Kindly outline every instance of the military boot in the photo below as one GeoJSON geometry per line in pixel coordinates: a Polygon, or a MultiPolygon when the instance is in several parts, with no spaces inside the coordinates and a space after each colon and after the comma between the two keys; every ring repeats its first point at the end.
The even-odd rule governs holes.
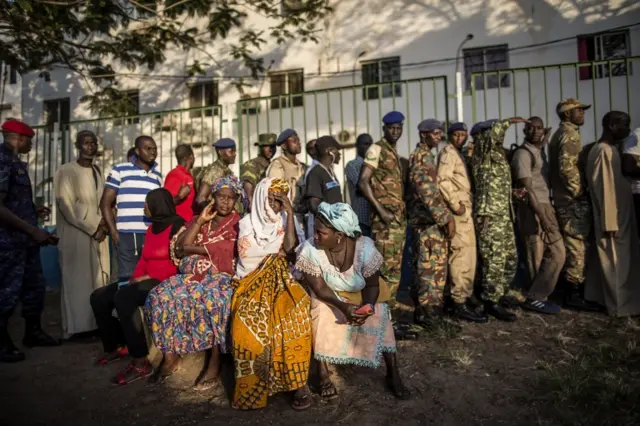
{"type": "Polygon", "coordinates": [[[26,318],[25,335],[23,340],[23,344],[28,347],[34,347],[38,346],[45,347],[59,346],[62,342],[60,340],[54,338],[43,331],[41,326],[40,317],[35,318],[26,318]]]}
{"type": "Polygon", "coordinates": [[[13,342],[8,332],[7,325],[5,324],[0,324],[0,362],[5,363],[12,363],[19,362],[25,360],[25,354],[18,349],[13,342]]]}

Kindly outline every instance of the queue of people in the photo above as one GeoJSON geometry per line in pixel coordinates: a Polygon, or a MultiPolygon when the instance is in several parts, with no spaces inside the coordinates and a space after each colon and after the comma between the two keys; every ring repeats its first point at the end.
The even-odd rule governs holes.
{"type": "Polygon", "coordinates": [[[233,173],[237,145],[227,137],[213,144],[218,158],[195,178],[192,173],[196,155],[187,144],[176,147],[177,166],[164,178],[156,163],[157,147],[151,136],[139,136],[126,162],[114,166],[105,180],[95,163],[98,138],[89,130],[77,133],[78,160],[57,169],[54,183],[58,212],[58,237],[37,227],[37,217],[49,215],[48,209],[34,206],[27,167],[18,156],[30,152],[33,129],[13,119],[2,124],[4,140],[0,154],[0,275],[7,277],[0,288],[0,361],[15,362],[26,358],[9,337],[7,322],[20,298],[27,327],[24,340],[26,346],[59,345],[40,326],[44,289],[38,246],[59,243],[63,283],[61,300],[64,338],[98,329],[104,347],[98,365],[132,359],[111,381],[122,386],[145,377],[158,381],[174,373],[187,353],[209,352],[195,388],[202,391],[220,385],[221,356],[230,353],[235,363],[234,409],[264,408],[270,395],[290,391],[294,410],[307,409],[313,401],[307,384],[310,374],[317,374],[321,398],[332,399],[339,395],[329,373],[328,364],[351,364],[374,368],[385,362],[387,387],[399,400],[411,397],[399,374],[396,340],[417,338],[415,332],[394,315],[404,252],[412,255],[411,295],[415,325],[424,326],[447,317],[484,324],[490,316],[503,321],[517,321],[516,307],[546,314],[558,314],[562,306],[549,300],[559,280],[566,282],[565,307],[624,316],[640,314],[640,289],[632,280],[640,261],[637,219],[630,179],[640,179],[640,149],[629,142],[630,120],[626,113],[612,111],[603,116],[601,139],[583,148],[578,130],[589,106],[570,98],[557,104],[561,127],[552,135],[539,117],[490,120],[477,123],[468,131],[464,123],[445,124],[430,118],[418,124],[419,141],[408,159],[400,157],[396,148],[404,129],[404,115],[394,110],[383,117],[383,138],[376,143],[367,133],[356,138],[357,157],[346,165],[344,193],[335,171],[343,147],[330,135],[310,141],[305,145],[314,162],[308,167],[298,160],[302,145],[295,129],[258,136],[259,156],[242,165],[239,179],[233,173]],[[524,143],[507,152],[503,146],[508,127],[524,123],[524,143]],[[145,325],[164,359],[155,371],[149,361],[145,325]],[[513,283],[518,261],[526,265],[529,281],[522,292],[513,283]],[[118,273],[112,278],[107,237],[113,242],[118,273]],[[409,233],[412,243],[407,252],[404,246],[409,233]]]}

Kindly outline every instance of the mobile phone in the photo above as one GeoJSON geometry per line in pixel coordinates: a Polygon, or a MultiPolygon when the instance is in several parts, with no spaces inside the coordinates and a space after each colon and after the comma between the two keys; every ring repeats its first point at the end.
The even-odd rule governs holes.
{"type": "Polygon", "coordinates": [[[368,305],[364,305],[357,309],[354,313],[358,315],[373,315],[374,313],[374,309],[372,304],[366,304],[368,305]]]}

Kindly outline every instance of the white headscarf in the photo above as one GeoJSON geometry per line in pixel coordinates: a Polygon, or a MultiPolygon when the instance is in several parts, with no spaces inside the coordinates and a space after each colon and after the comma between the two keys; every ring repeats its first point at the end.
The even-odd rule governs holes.
{"type": "Polygon", "coordinates": [[[274,178],[268,177],[258,183],[254,192],[251,207],[251,212],[239,222],[239,230],[238,247],[239,257],[236,270],[236,277],[244,278],[259,266],[263,259],[269,255],[278,253],[283,243],[285,231],[284,224],[286,216],[279,212],[275,213],[269,204],[268,193],[274,178]]]}

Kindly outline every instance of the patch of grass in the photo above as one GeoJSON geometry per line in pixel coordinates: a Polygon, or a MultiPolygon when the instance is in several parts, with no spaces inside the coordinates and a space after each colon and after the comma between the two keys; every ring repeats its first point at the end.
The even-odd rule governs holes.
{"type": "Polygon", "coordinates": [[[556,420],[568,425],[603,426],[636,425],[640,424],[640,353],[637,348],[635,340],[629,340],[625,348],[602,344],[598,346],[587,348],[582,352],[575,354],[565,353],[566,359],[540,363],[545,372],[537,384],[537,392],[550,410],[548,414],[556,420]]]}
{"type": "Polygon", "coordinates": [[[461,368],[466,368],[470,367],[473,363],[473,357],[472,359],[473,352],[468,349],[464,348],[455,348],[446,350],[440,353],[437,359],[437,363],[440,365],[452,365],[461,368]]]}
{"type": "Polygon", "coordinates": [[[421,327],[421,332],[431,338],[454,339],[460,335],[462,328],[459,324],[445,317],[434,317],[429,320],[427,324],[421,327]]]}

